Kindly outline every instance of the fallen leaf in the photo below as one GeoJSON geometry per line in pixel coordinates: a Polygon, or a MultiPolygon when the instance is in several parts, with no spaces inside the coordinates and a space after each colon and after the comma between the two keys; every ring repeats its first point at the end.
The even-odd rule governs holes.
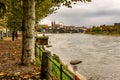
{"type": "Polygon", "coordinates": [[[25,78],[30,78],[30,75],[28,74],[24,75],[23,78],[24,78],[27,79],[25,78]]]}
{"type": "Polygon", "coordinates": [[[0,72],[0,76],[2,76],[6,73],[0,72]]]}
{"type": "Polygon", "coordinates": [[[39,75],[40,73],[41,72],[38,72],[34,73],[31,74],[35,75],[39,75]]]}

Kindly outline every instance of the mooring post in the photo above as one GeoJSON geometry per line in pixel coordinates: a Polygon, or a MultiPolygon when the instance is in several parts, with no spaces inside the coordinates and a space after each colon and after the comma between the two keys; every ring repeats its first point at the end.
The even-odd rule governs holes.
{"type": "Polygon", "coordinates": [[[51,52],[46,50],[44,50],[42,54],[42,58],[41,71],[41,79],[51,80],[50,77],[51,79],[50,73],[51,75],[51,63],[49,59],[51,56],[51,52]]]}

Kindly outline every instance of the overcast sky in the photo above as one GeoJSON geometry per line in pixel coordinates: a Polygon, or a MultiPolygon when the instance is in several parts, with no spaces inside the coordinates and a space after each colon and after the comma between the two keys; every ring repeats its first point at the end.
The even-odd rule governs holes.
{"type": "Polygon", "coordinates": [[[75,5],[73,5],[73,8],[71,8],[61,7],[58,11],[57,9],[57,13],[52,14],[47,17],[44,19],[43,19],[41,23],[43,24],[47,24],[50,25],[51,23],[51,21],[56,21],[54,22],[66,25],[80,26],[84,26],[88,27],[95,26],[104,25],[102,24],[110,25],[116,23],[120,23],[120,0],[92,0],[92,2],[86,3],[78,3],[75,5]]]}

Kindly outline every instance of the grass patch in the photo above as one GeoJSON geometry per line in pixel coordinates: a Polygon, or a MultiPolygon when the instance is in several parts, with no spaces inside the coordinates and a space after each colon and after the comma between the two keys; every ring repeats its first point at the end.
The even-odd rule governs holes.
{"type": "MultiPolygon", "coordinates": [[[[60,76],[61,74],[60,74],[61,72],[60,72],[61,65],[60,65],[61,63],[60,63],[59,57],[56,55],[54,54],[51,59],[53,62],[52,62],[52,73],[58,78],[58,80],[60,80],[60,76]],[[55,65],[55,64],[57,64],[55,65]]],[[[74,77],[75,75],[71,73],[64,65],[62,65],[62,80],[71,80],[70,78],[72,78],[74,80],[74,77]],[[67,75],[69,75],[68,77],[67,75]],[[66,74],[68,74],[66,75],[66,74]],[[70,78],[69,77],[70,76],[70,78]],[[65,74],[66,73],[66,74],[65,74]]]]}
{"type": "Polygon", "coordinates": [[[38,47],[39,49],[38,57],[35,58],[35,62],[34,65],[39,66],[41,66],[42,57],[42,53],[43,49],[40,47],[38,47]]]}

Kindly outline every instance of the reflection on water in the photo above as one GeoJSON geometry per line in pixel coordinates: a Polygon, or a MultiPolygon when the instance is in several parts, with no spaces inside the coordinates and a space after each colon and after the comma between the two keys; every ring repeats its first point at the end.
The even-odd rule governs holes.
{"type": "Polygon", "coordinates": [[[120,37],[114,36],[100,36],[96,35],[78,34],[51,34],[51,36],[49,36],[50,40],[49,38],[50,43],[53,47],[50,48],[51,52],[56,54],[60,56],[60,57],[64,62],[70,66],[69,62],[75,59],[84,61],[82,62],[84,63],[77,65],[79,66],[79,70],[78,72],[82,74],[88,78],[92,77],[95,78],[99,78],[99,80],[120,80],[120,46],[120,37]]]}

